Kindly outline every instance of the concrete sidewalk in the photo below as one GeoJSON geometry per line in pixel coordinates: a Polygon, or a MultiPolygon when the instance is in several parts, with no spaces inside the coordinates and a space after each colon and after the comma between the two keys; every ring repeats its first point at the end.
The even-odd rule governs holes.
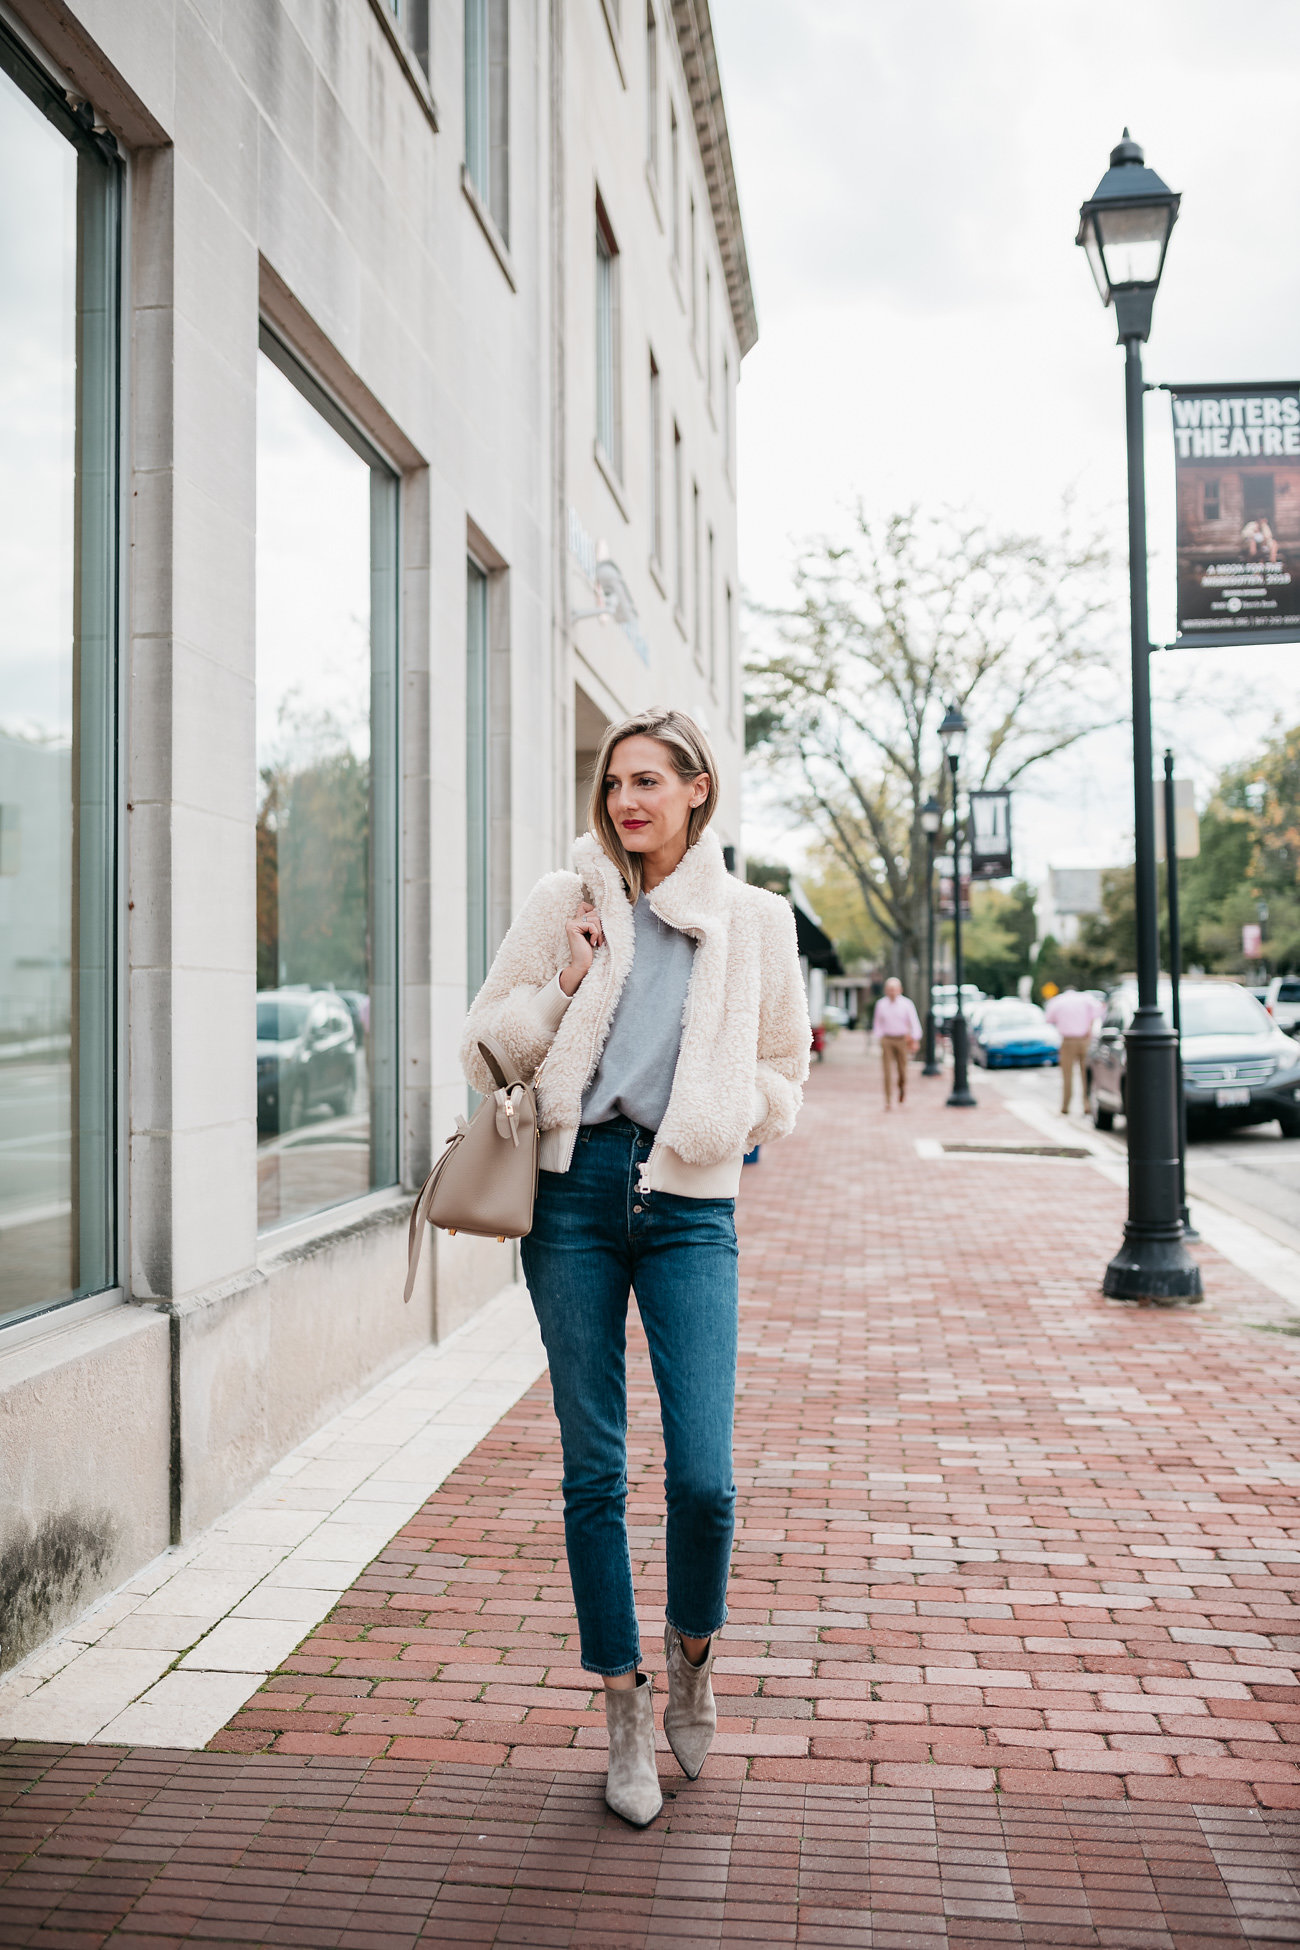
{"type": "MultiPolygon", "coordinates": [[[[1208,1301],[1198,1310],[1125,1309],[1099,1297],[1100,1274],[1120,1235],[1124,1199],[1110,1166],[1002,1149],[1045,1142],[990,1089],[975,1112],[947,1112],[944,1083],[917,1079],[908,1109],[881,1116],[877,1064],[848,1036],[814,1074],[800,1131],[747,1174],[741,1202],[743,1315],[732,1615],[718,1660],[720,1740],[699,1784],[686,1784],[664,1751],[665,1819],[634,1836],[601,1809],[603,1712],[578,1662],[560,1525],[558,1445],[544,1378],[495,1426],[203,1754],[14,1743],[6,1760],[23,1792],[6,1824],[16,1869],[0,1900],[0,1943],[75,1943],[393,1943],[930,1945],[998,1942],[1117,1946],[1300,1941],[1300,1339],[1287,1301],[1203,1247],[1208,1301]]],[[[656,1670],[663,1597],[661,1460],[644,1344],[633,1335],[630,1511],[648,1665],[656,1670]]]]}

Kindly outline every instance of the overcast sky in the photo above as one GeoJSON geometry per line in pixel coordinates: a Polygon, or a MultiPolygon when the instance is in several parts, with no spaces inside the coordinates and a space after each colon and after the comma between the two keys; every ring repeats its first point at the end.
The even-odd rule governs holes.
{"type": "MultiPolygon", "coordinates": [[[[779,600],[793,537],[833,529],[856,494],[877,512],[911,502],[960,504],[1016,527],[1049,527],[1067,487],[1109,524],[1122,565],[1125,545],[1122,356],[1074,237],[1079,203],[1093,191],[1125,123],[1183,202],[1156,308],[1146,372],[1151,380],[1295,379],[1300,363],[1300,4],[1263,0],[1241,11],[1200,0],[957,0],[711,0],[761,333],[740,386],[742,578],[752,595],[779,600]]],[[[1200,789],[1268,730],[1272,713],[1300,722],[1300,645],[1271,650],[1186,652],[1154,660],[1158,742],[1173,742],[1200,789]]],[[[1032,775],[1018,802],[1018,865],[1037,878],[1047,865],[1118,862],[1132,843],[1128,736],[1110,733],[1032,775]]],[[[1172,510],[1166,403],[1157,394],[1149,410],[1154,635],[1172,635],[1172,510]]],[[[768,819],[757,818],[748,843],[775,841],[768,819]]]]}

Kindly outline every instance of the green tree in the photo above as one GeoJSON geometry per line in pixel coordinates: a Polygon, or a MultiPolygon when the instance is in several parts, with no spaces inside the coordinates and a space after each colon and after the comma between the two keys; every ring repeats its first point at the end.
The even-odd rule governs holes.
{"type": "Polygon", "coordinates": [[[822,540],[805,547],[795,565],[796,602],[789,609],[762,612],[766,640],[749,665],[749,744],[767,761],[790,809],[810,825],[856,882],[871,925],[896,944],[901,974],[913,985],[924,948],[926,845],[921,806],[941,783],[937,727],[949,700],[960,704],[973,729],[962,778],[964,783],[1010,785],[1035,763],[1070,746],[1114,716],[1115,691],[1107,617],[1113,597],[1106,554],[1097,539],[1075,537],[1067,515],[1050,537],[999,533],[982,521],[912,509],[877,521],[858,508],[846,542],[822,540]]]}
{"type": "Polygon", "coordinates": [[[866,908],[858,882],[830,848],[814,850],[800,879],[820,917],[823,928],[833,941],[842,964],[847,969],[864,962],[873,963],[889,958],[891,944],[866,908]]]}
{"type": "Polygon", "coordinates": [[[971,886],[971,919],[963,931],[963,958],[966,977],[990,996],[1014,995],[1021,976],[1030,972],[1030,952],[1035,936],[1034,890],[1024,882],[1016,882],[1010,890],[993,883],[971,886]]]}
{"type": "MultiPolygon", "coordinates": [[[[1300,894],[1296,885],[1300,862],[1300,726],[1271,738],[1257,755],[1226,770],[1200,820],[1200,855],[1178,863],[1183,965],[1221,974],[1254,975],[1259,967],[1242,953],[1242,926],[1264,920],[1265,967],[1281,973],[1300,966],[1300,894]]],[[[1051,940],[1042,944],[1034,980],[1100,986],[1132,971],[1137,959],[1132,868],[1114,870],[1103,876],[1103,913],[1083,920],[1077,941],[1066,948],[1051,940]]],[[[1166,878],[1163,866],[1158,874],[1161,965],[1169,965],[1166,878]]]]}

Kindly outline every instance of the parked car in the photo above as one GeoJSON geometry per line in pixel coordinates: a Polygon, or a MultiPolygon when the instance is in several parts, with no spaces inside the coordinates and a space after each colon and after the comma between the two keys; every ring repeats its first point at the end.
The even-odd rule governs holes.
{"type": "MultiPolygon", "coordinates": [[[[956,1000],[957,992],[955,984],[936,984],[932,989],[932,1006],[937,1028],[941,1033],[946,1033],[949,1022],[956,1012],[956,1000]]],[[[963,983],[962,988],[962,1003],[963,1013],[969,1021],[975,1010],[976,1005],[984,1000],[983,992],[973,984],[963,983]]]]}
{"type": "MultiPolygon", "coordinates": [[[[1184,982],[1180,986],[1183,1072],[1189,1129],[1204,1131],[1278,1121],[1285,1136],[1300,1136],[1300,1047],[1282,1032],[1247,988],[1235,983],[1184,982]]],[[[1097,1129],[1110,1129],[1115,1115],[1126,1110],[1125,1033],[1137,1006],[1137,986],[1125,983],[1113,991],[1087,1058],[1086,1089],[1089,1110],[1097,1129]]],[[[1159,991],[1160,1007],[1169,1015],[1171,996],[1167,983],[1159,991]]]]}
{"type": "Polygon", "coordinates": [[[259,1135],[274,1135],[295,1129],[317,1107],[324,1104],[338,1116],[352,1110],[357,1080],[357,1046],[352,1017],[342,997],[335,992],[291,986],[257,993],[257,1070],[259,1135]]]}
{"type": "Polygon", "coordinates": [[[1290,976],[1273,977],[1264,993],[1264,1006],[1277,1025],[1289,1035],[1295,1036],[1300,1028],[1300,977],[1290,976]]]}
{"type": "Polygon", "coordinates": [[[368,993],[350,989],[342,989],[337,992],[345,1004],[352,1019],[357,1048],[364,1048],[366,1035],[369,1027],[370,1007],[370,998],[368,993]]]}
{"type": "Polygon", "coordinates": [[[1008,998],[983,1002],[972,1031],[971,1050],[975,1062],[986,1067],[1031,1067],[1059,1063],[1060,1034],[1047,1020],[1043,1010],[1035,1004],[1008,998]]]}

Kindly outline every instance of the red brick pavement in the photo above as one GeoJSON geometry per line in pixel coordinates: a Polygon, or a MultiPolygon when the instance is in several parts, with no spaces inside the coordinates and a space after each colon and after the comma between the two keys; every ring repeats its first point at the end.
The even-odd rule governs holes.
{"type": "Polygon", "coordinates": [[[171,1950],[180,1944],[305,1946],[305,1950],[414,1950],[414,1946],[509,1945],[531,1950],[686,1950],[755,1944],[805,1950],[988,1950],[988,1945],[1087,1946],[1089,1950],[1200,1950],[1296,1942],[1298,1818],[1290,1813],[979,1793],[705,1779],[670,1796],[664,1818],[638,1834],[603,1812],[597,1776],[382,1759],[41,1749],[27,1743],[0,1761],[0,1841],[9,1875],[0,1892],[0,1943],[56,1950],[171,1950]]]}
{"type": "MultiPolygon", "coordinates": [[[[721,1715],[711,1777],[932,1788],[1072,1791],[1166,1802],[1300,1808],[1300,1344],[1276,1330],[1299,1321],[1235,1270],[1206,1253],[1210,1304],[1198,1310],[1133,1309],[1100,1298],[1098,1276],[1120,1236],[1123,1194],[1087,1164],[998,1158],[918,1159],[915,1136],[1034,1143],[989,1086],[976,1114],[945,1111],[942,1086],[886,1120],[856,1038],[815,1076],[800,1131],[747,1176],[742,1203],[742,1363],[737,1426],[738,1525],[728,1624],[717,1662],[721,1715]]],[[[602,1705],[581,1668],[562,1548],[557,1434],[543,1379],[429,1502],[215,1744],[223,1749],[588,1769],[604,1742],[602,1705]]],[[[630,1526],[648,1663],[656,1666],[664,1596],[661,1466],[656,1402],[639,1334],[632,1361],[630,1526]]]]}
{"type": "MultiPolygon", "coordinates": [[[[0,1900],[0,1943],[293,1942],[317,1945],[447,1941],[657,1946],[664,1943],[1197,1945],[1211,1941],[1300,1942],[1300,1556],[1300,1345],[1285,1307],[1207,1251],[1208,1305],[1191,1311],[1123,1308],[1099,1298],[1097,1278],[1120,1233],[1122,1193],[1083,1163],[917,1158],[914,1137],[1034,1141],[988,1086],[978,1112],[946,1113],[939,1085],[887,1121],[878,1112],[876,1068],[849,1038],[814,1077],[800,1131],[747,1175],[741,1203],[743,1321],[737,1448],[739,1516],[729,1627],[718,1657],[720,1736],[702,1782],[688,1787],[664,1752],[667,1818],[639,1837],[601,1814],[601,1706],[579,1664],[562,1548],[555,1427],[543,1381],[503,1420],[203,1756],[11,1747],[23,1792],[8,1823],[21,1866],[0,1900]]],[[[632,1362],[630,1517],[649,1665],[663,1604],[661,1467],[648,1365],[637,1337],[632,1362]]]]}

